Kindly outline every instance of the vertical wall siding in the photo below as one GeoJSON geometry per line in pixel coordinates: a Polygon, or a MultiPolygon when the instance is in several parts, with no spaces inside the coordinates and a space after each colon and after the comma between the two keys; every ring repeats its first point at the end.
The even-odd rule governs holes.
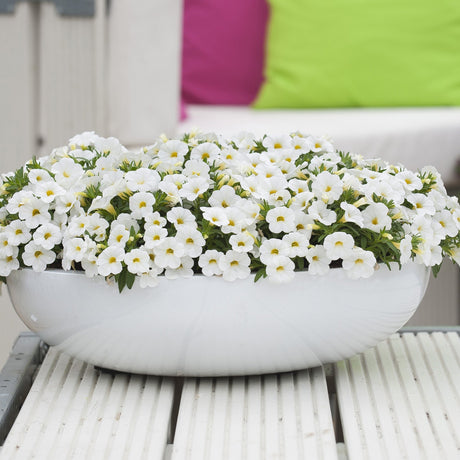
{"type": "Polygon", "coordinates": [[[178,116],[179,99],[182,14],[182,0],[139,0],[134,3],[128,0],[116,0],[111,5],[108,27],[108,98],[107,103],[108,111],[109,131],[127,145],[144,145],[152,142],[154,138],[163,132],[171,135],[175,132],[178,116]]]}
{"type": "Polygon", "coordinates": [[[36,47],[38,28],[38,10],[36,6],[29,3],[18,3],[15,16],[7,15],[0,15],[0,109],[2,114],[0,124],[0,172],[4,173],[17,168],[34,153],[36,142],[37,108],[36,101],[36,74],[37,70],[36,47]]]}
{"type": "Polygon", "coordinates": [[[47,153],[54,147],[65,144],[70,137],[79,132],[94,129],[96,117],[96,102],[94,45],[95,39],[94,18],[71,18],[59,16],[51,3],[41,3],[39,51],[40,68],[39,79],[39,133],[43,140],[42,152],[47,153]]]}

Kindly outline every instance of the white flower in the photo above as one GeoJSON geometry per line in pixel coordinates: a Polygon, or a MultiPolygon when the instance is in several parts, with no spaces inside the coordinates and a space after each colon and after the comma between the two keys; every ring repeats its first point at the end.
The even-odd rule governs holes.
{"type": "Polygon", "coordinates": [[[411,258],[412,254],[412,237],[411,235],[407,235],[400,241],[399,248],[401,254],[400,259],[400,263],[403,264],[407,263],[411,258]]]}
{"type": "Polygon", "coordinates": [[[332,203],[338,199],[341,195],[343,191],[343,183],[338,176],[327,171],[323,171],[317,175],[312,184],[312,191],[315,195],[317,197],[323,201],[328,204],[332,203]]]}
{"type": "Polygon", "coordinates": [[[48,264],[50,264],[54,262],[56,258],[56,254],[52,251],[46,249],[32,241],[25,246],[23,255],[22,256],[23,261],[26,266],[30,266],[33,270],[37,272],[41,272],[45,270],[48,264]]]}
{"type": "Polygon", "coordinates": [[[145,224],[146,228],[152,226],[164,227],[167,223],[166,219],[161,216],[159,212],[156,211],[152,213],[145,216],[144,217],[145,224]]]}
{"type": "Polygon", "coordinates": [[[327,152],[331,152],[334,150],[332,145],[328,140],[323,137],[319,138],[320,137],[313,137],[311,136],[307,139],[312,143],[312,147],[311,149],[312,151],[317,153],[322,151],[327,152]]]}
{"type": "Polygon", "coordinates": [[[268,222],[270,231],[274,233],[278,233],[283,232],[287,233],[295,230],[295,214],[293,210],[284,206],[275,208],[269,210],[266,216],[266,221],[268,222]]]}
{"type": "Polygon", "coordinates": [[[165,277],[169,279],[186,278],[191,278],[193,275],[193,269],[194,261],[191,257],[185,256],[181,258],[180,265],[174,269],[170,268],[166,268],[165,273],[165,277]]]}
{"type": "Polygon", "coordinates": [[[70,222],[67,229],[67,232],[69,236],[79,236],[83,235],[86,230],[88,229],[89,221],[89,217],[85,214],[80,214],[82,215],[75,216],[70,222]]]}
{"type": "Polygon", "coordinates": [[[223,278],[227,281],[234,281],[237,279],[243,279],[248,277],[250,273],[250,267],[249,269],[250,260],[249,256],[245,253],[241,253],[231,250],[229,250],[220,258],[218,263],[219,267],[222,271],[223,278]]]}
{"type": "Polygon", "coordinates": [[[420,190],[423,186],[421,179],[414,173],[410,171],[402,171],[402,172],[397,173],[396,178],[400,180],[404,188],[409,191],[420,190]]]}
{"type": "Polygon", "coordinates": [[[139,284],[141,288],[153,287],[157,286],[159,282],[158,279],[158,273],[154,270],[150,270],[149,272],[139,275],[139,284]]]}
{"type": "Polygon", "coordinates": [[[130,233],[123,224],[117,224],[111,228],[108,243],[109,246],[124,248],[126,244],[130,237],[130,233]]]}
{"type": "Polygon", "coordinates": [[[354,206],[354,205],[344,202],[340,203],[340,207],[344,210],[344,214],[342,218],[344,222],[352,222],[362,228],[363,226],[363,218],[361,214],[361,211],[354,206]]]}
{"type": "Polygon", "coordinates": [[[276,256],[266,267],[266,273],[270,281],[280,283],[291,281],[294,277],[295,273],[294,272],[295,265],[289,257],[283,256],[276,256]]]}
{"type": "Polygon", "coordinates": [[[1,232],[0,235],[0,257],[12,255],[15,247],[9,242],[9,236],[7,232],[1,232]]]}
{"type": "Polygon", "coordinates": [[[119,274],[122,270],[122,261],[124,260],[125,254],[124,250],[118,246],[109,246],[100,253],[97,260],[98,271],[100,275],[105,277],[114,274],[119,274]]]}
{"type": "Polygon", "coordinates": [[[50,175],[47,170],[36,168],[38,169],[31,169],[28,174],[28,178],[30,183],[35,184],[37,184],[45,182],[53,181],[52,177],[50,175]]]}
{"type": "Polygon", "coordinates": [[[220,207],[200,207],[203,213],[203,217],[207,220],[214,225],[221,226],[228,225],[229,221],[227,217],[226,213],[224,209],[220,207]]]}
{"type": "Polygon", "coordinates": [[[390,201],[391,200],[397,205],[401,204],[404,200],[405,195],[403,187],[399,184],[401,183],[392,181],[393,176],[387,175],[383,178],[381,177],[378,179],[371,180],[361,188],[369,202],[372,202],[374,194],[380,197],[382,197],[390,201]],[[390,184],[393,182],[394,187],[390,184]]]}
{"type": "Polygon", "coordinates": [[[314,196],[313,192],[305,191],[295,195],[292,199],[292,203],[290,207],[291,209],[296,210],[303,210],[307,208],[310,204],[314,196]]]}
{"type": "Polygon", "coordinates": [[[172,223],[177,230],[183,227],[190,227],[196,228],[196,222],[195,217],[190,210],[180,207],[175,207],[167,212],[166,217],[168,221],[172,223]]]}
{"type": "Polygon", "coordinates": [[[145,168],[139,168],[139,169],[132,171],[127,172],[125,176],[126,184],[129,189],[133,191],[146,192],[150,191],[151,192],[158,190],[158,185],[160,181],[160,177],[157,171],[151,169],[145,168]]]}
{"type": "Polygon", "coordinates": [[[46,203],[50,203],[55,200],[58,196],[62,196],[66,193],[65,189],[56,183],[51,181],[41,182],[35,186],[35,190],[34,191],[35,195],[39,197],[42,201],[46,203]]]}
{"type": "Polygon", "coordinates": [[[129,197],[129,206],[132,213],[132,218],[139,219],[147,216],[153,212],[153,206],[155,202],[155,198],[152,193],[144,192],[138,192],[129,197]]]}
{"type": "Polygon", "coordinates": [[[97,256],[94,254],[86,254],[81,261],[81,264],[86,276],[90,278],[91,278],[99,274],[97,263],[97,256]]]}
{"type": "Polygon", "coordinates": [[[16,254],[0,256],[0,276],[7,277],[13,271],[19,269],[19,262],[17,258],[18,249],[16,248],[16,254]]]}
{"type": "Polygon", "coordinates": [[[205,244],[205,241],[200,231],[192,227],[188,227],[182,226],[177,232],[176,237],[175,235],[176,240],[182,243],[184,248],[184,255],[192,257],[198,257],[202,252],[202,248],[205,244]]]}
{"type": "Polygon", "coordinates": [[[353,279],[362,278],[367,278],[371,276],[374,272],[376,261],[374,254],[370,251],[367,251],[360,248],[354,248],[347,256],[343,258],[342,265],[348,276],[353,279]]]}
{"type": "Polygon", "coordinates": [[[83,258],[88,248],[88,244],[86,240],[82,238],[76,237],[78,238],[71,238],[64,240],[63,244],[64,248],[64,257],[69,261],[73,260],[79,263],[83,258]]]}
{"type": "Polygon", "coordinates": [[[185,250],[184,245],[173,237],[165,237],[158,245],[153,248],[153,250],[155,257],[155,264],[162,268],[178,268],[181,262],[181,258],[185,255],[185,250]]]}
{"type": "Polygon", "coordinates": [[[221,189],[213,191],[212,195],[209,199],[209,204],[213,207],[217,207],[226,208],[232,206],[237,205],[240,198],[236,194],[235,190],[231,187],[225,184],[221,189]]]}
{"type": "Polygon", "coordinates": [[[84,171],[81,165],[75,162],[69,158],[62,158],[56,163],[52,167],[52,171],[55,175],[55,179],[58,184],[67,190],[73,185],[84,175],[84,171]]]}
{"type": "Polygon", "coordinates": [[[139,249],[133,249],[124,255],[124,261],[127,266],[128,271],[134,274],[140,274],[145,273],[149,271],[149,264],[150,258],[147,252],[143,250],[139,249]]]}
{"type": "Polygon", "coordinates": [[[264,241],[260,246],[260,259],[262,263],[266,264],[270,264],[273,259],[280,255],[289,256],[291,248],[286,241],[273,238],[264,241]]]}
{"type": "Polygon", "coordinates": [[[389,230],[391,228],[392,222],[391,218],[388,214],[389,210],[385,204],[381,203],[372,203],[364,210],[363,210],[361,214],[363,218],[363,226],[375,232],[379,232],[385,229],[389,230]]]}
{"type": "Polygon", "coordinates": [[[20,219],[24,220],[28,228],[33,229],[37,227],[42,224],[49,222],[51,218],[49,211],[49,204],[37,198],[33,197],[22,205],[19,209],[19,215],[20,219]]]}
{"type": "Polygon", "coordinates": [[[33,239],[36,244],[41,246],[48,250],[53,249],[55,245],[59,244],[62,239],[62,235],[61,231],[59,227],[51,223],[47,223],[42,225],[37,228],[33,235],[33,239]]]}
{"type": "Polygon", "coordinates": [[[206,162],[211,163],[217,158],[220,151],[219,147],[216,144],[208,142],[204,142],[193,148],[190,155],[190,159],[200,159],[206,162]]]}
{"type": "Polygon", "coordinates": [[[112,230],[115,226],[120,225],[124,225],[125,229],[129,231],[133,228],[136,233],[138,233],[140,228],[138,223],[136,219],[130,214],[126,213],[121,213],[123,214],[119,214],[117,218],[111,224],[111,226],[112,230]]]}
{"type": "Polygon", "coordinates": [[[224,234],[232,233],[236,234],[241,232],[245,226],[249,225],[252,219],[248,219],[245,213],[240,209],[236,207],[229,207],[224,209],[225,214],[229,222],[225,225],[222,225],[221,229],[224,234]]]}
{"type": "Polygon", "coordinates": [[[230,237],[229,241],[233,250],[237,252],[248,252],[252,250],[254,243],[254,238],[247,232],[243,232],[241,233],[235,234],[230,237]]]}
{"type": "Polygon", "coordinates": [[[31,191],[21,190],[23,191],[16,192],[9,200],[6,206],[7,211],[11,214],[17,214],[21,208],[32,199],[36,199],[31,191]]]}
{"type": "Polygon", "coordinates": [[[457,235],[458,231],[456,223],[453,217],[452,213],[447,210],[443,210],[435,213],[433,217],[434,221],[439,223],[442,227],[444,231],[446,236],[454,237],[457,235]]]}
{"type": "Polygon", "coordinates": [[[327,256],[326,251],[322,245],[318,245],[308,249],[306,257],[309,263],[308,271],[314,275],[323,275],[327,273],[330,269],[329,265],[331,261],[329,257],[327,256]]]}
{"type": "Polygon", "coordinates": [[[188,145],[184,142],[177,140],[169,140],[160,147],[158,155],[160,160],[173,163],[174,164],[179,162],[182,163],[184,158],[188,151],[188,145]]]}
{"type": "Polygon", "coordinates": [[[222,271],[219,267],[219,261],[223,254],[216,250],[208,250],[199,256],[198,265],[202,268],[202,273],[206,276],[221,275],[222,271]]]}
{"type": "Polygon", "coordinates": [[[326,251],[327,256],[332,260],[336,260],[341,258],[345,258],[349,256],[355,244],[354,240],[352,236],[344,232],[336,232],[329,235],[324,238],[323,245],[326,251]]]}
{"type": "Polygon", "coordinates": [[[287,135],[278,135],[276,136],[266,136],[263,140],[263,145],[269,150],[276,150],[287,149],[292,146],[292,140],[291,136],[287,135]]]}
{"type": "Polygon", "coordinates": [[[77,147],[87,147],[94,146],[94,143],[99,139],[100,139],[98,135],[96,135],[94,131],[87,131],[80,134],[74,136],[69,140],[69,144],[74,146],[77,147]]]}
{"type": "Polygon", "coordinates": [[[24,221],[18,220],[14,220],[4,229],[8,237],[9,244],[16,246],[27,243],[31,239],[31,235],[30,231],[24,221]]]}
{"type": "Polygon", "coordinates": [[[331,225],[336,222],[337,216],[335,211],[328,209],[327,205],[322,201],[314,201],[308,209],[308,214],[314,219],[326,225],[331,225]]]}
{"type": "Polygon", "coordinates": [[[146,247],[150,249],[160,244],[163,239],[167,237],[168,233],[166,229],[158,226],[153,225],[148,227],[143,237],[146,247]]]}
{"type": "Polygon", "coordinates": [[[437,245],[433,245],[426,241],[424,244],[418,247],[417,252],[416,261],[421,262],[427,266],[433,266],[441,264],[443,259],[442,251],[441,247],[437,245]]]}
{"type": "Polygon", "coordinates": [[[305,234],[305,236],[309,239],[311,235],[312,231],[312,227],[314,223],[314,219],[309,215],[304,213],[305,212],[295,212],[295,231],[298,232],[305,234]]]}
{"type": "Polygon", "coordinates": [[[194,200],[207,191],[209,187],[209,183],[207,179],[198,177],[189,180],[182,188],[180,191],[180,195],[190,201],[194,200]]]}
{"type": "Polygon", "coordinates": [[[189,160],[184,164],[183,174],[189,177],[201,177],[207,179],[209,174],[209,169],[210,171],[209,165],[200,160],[189,160]]]}
{"type": "Polygon", "coordinates": [[[289,246],[288,255],[290,257],[305,257],[308,250],[309,238],[305,233],[297,232],[293,232],[287,234],[283,236],[282,240],[289,246]]]}
{"type": "Polygon", "coordinates": [[[55,204],[55,213],[60,214],[68,213],[71,209],[79,206],[79,202],[77,201],[76,196],[74,192],[67,192],[63,194],[56,197],[55,204]]]}
{"type": "Polygon", "coordinates": [[[422,215],[434,215],[436,211],[435,207],[432,201],[426,196],[422,194],[418,193],[407,196],[407,201],[413,205],[417,214],[422,215]]]}
{"type": "Polygon", "coordinates": [[[109,226],[108,221],[100,216],[96,213],[89,216],[87,227],[86,227],[89,234],[94,236],[95,241],[101,241],[105,240],[106,236],[106,231],[109,226]]]}

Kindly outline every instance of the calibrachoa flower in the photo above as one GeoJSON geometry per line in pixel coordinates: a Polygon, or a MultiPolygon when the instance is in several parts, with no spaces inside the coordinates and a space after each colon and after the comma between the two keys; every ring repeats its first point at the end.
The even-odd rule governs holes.
{"type": "Polygon", "coordinates": [[[136,152],[130,152],[114,138],[103,138],[90,131],[73,137],[67,146],[56,149],[48,156],[31,160],[17,171],[2,176],[0,187],[0,278],[2,282],[14,270],[25,266],[41,272],[48,267],[84,270],[87,276],[114,278],[120,290],[131,287],[137,279],[141,287],[157,285],[159,276],[170,278],[189,277],[196,273],[232,280],[247,278],[251,273],[275,282],[289,281],[297,270],[306,270],[314,275],[324,275],[333,267],[341,267],[351,279],[371,277],[379,263],[394,269],[409,262],[432,267],[435,275],[445,257],[460,263],[460,207],[457,199],[447,196],[440,174],[431,166],[415,172],[377,160],[335,151],[330,140],[298,133],[258,138],[245,133],[228,140],[213,134],[190,133],[179,139],[169,139],[163,136],[136,152]]]}

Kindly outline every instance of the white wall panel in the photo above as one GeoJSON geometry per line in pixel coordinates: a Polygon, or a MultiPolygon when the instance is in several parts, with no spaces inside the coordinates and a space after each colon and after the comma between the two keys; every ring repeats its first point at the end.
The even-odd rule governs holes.
{"type": "MultiPolygon", "coordinates": [[[[37,62],[35,56],[38,20],[37,7],[28,3],[21,3],[16,6],[15,15],[0,15],[0,108],[1,112],[0,123],[0,173],[4,173],[18,168],[35,153],[37,130],[36,81],[37,62]]],[[[0,367],[2,367],[19,332],[26,329],[14,311],[5,286],[0,297],[0,367]]]]}
{"type": "Polygon", "coordinates": [[[39,54],[40,67],[39,80],[39,131],[43,141],[42,152],[46,154],[53,148],[65,144],[74,134],[87,130],[95,130],[97,115],[95,42],[95,35],[94,18],[63,17],[58,14],[53,4],[45,2],[40,4],[40,23],[39,54]]]}
{"type": "Polygon", "coordinates": [[[155,137],[163,132],[170,134],[174,133],[177,121],[179,100],[182,12],[182,0],[140,0],[133,2],[126,0],[116,0],[111,3],[108,39],[108,97],[107,102],[108,110],[109,132],[127,145],[144,145],[151,142],[155,137]]]}
{"type": "Polygon", "coordinates": [[[35,153],[37,116],[36,108],[36,73],[37,69],[36,48],[38,19],[36,6],[28,3],[21,3],[16,6],[15,14],[0,15],[0,109],[2,114],[0,120],[0,172],[4,173],[17,168],[35,153]]]}

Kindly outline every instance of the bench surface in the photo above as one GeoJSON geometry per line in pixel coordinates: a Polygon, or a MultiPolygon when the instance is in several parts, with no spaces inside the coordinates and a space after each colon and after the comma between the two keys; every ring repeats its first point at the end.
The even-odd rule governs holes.
{"type": "Polygon", "coordinates": [[[47,353],[0,452],[1,460],[38,458],[49,459],[211,459],[397,459],[401,458],[460,459],[460,335],[454,331],[395,334],[374,348],[332,366],[287,373],[261,376],[219,378],[167,378],[105,372],[50,348],[47,353]]]}

